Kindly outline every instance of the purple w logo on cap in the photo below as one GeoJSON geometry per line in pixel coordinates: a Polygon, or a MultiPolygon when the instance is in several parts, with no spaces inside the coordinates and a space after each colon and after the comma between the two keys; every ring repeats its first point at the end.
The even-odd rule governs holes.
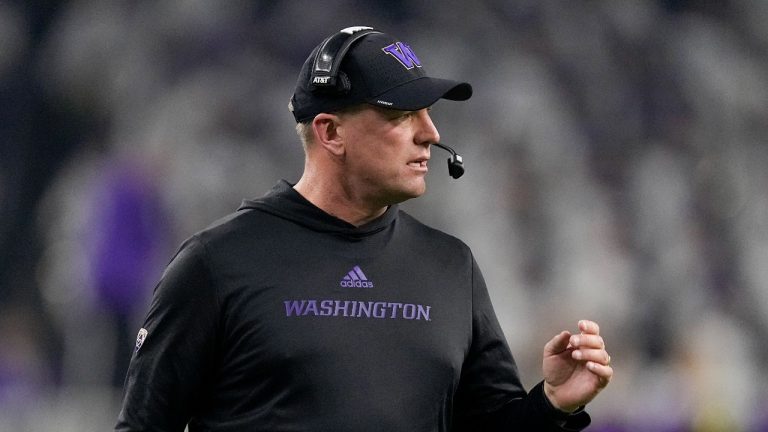
{"type": "Polygon", "coordinates": [[[410,47],[406,44],[401,42],[396,42],[381,49],[386,53],[392,56],[396,59],[407,69],[412,69],[414,66],[421,67],[421,62],[410,47]]]}

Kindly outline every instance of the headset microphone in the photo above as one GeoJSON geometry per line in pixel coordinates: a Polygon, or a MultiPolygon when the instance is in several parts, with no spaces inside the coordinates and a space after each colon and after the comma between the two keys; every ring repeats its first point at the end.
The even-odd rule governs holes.
{"type": "Polygon", "coordinates": [[[455,179],[457,179],[463,175],[465,170],[463,165],[463,161],[462,157],[458,154],[450,147],[446,145],[438,143],[433,143],[433,145],[443,149],[451,153],[451,157],[447,160],[448,162],[449,175],[455,179]]]}

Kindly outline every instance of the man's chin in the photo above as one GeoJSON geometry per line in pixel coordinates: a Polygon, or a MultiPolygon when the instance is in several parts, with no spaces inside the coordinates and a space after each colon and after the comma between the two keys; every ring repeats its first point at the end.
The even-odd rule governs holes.
{"type": "Polygon", "coordinates": [[[402,191],[398,194],[393,196],[391,204],[398,204],[406,201],[412,199],[417,198],[423,195],[426,191],[426,187],[424,185],[423,187],[402,191]]]}

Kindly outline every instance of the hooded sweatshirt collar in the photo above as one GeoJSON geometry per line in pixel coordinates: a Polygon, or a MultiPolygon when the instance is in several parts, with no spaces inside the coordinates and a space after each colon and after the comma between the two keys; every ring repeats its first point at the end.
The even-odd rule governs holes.
{"type": "Polygon", "coordinates": [[[350,238],[361,238],[373,235],[383,230],[394,222],[398,213],[398,206],[394,204],[389,206],[383,215],[370,222],[358,227],[329,214],[317,207],[297,192],[287,180],[280,180],[266,195],[260,198],[251,200],[244,200],[238,210],[257,209],[294,222],[315,231],[335,234],[350,238]]]}

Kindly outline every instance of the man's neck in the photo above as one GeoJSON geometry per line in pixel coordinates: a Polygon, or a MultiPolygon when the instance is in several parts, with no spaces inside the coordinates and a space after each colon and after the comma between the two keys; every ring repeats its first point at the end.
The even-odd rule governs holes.
{"type": "Polygon", "coordinates": [[[329,214],[358,227],[374,220],[386,212],[387,206],[372,205],[366,204],[364,200],[358,198],[347,192],[336,184],[335,186],[327,184],[321,181],[311,181],[304,175],[294,187],[297,192],[314,205],[329,214]]]}

